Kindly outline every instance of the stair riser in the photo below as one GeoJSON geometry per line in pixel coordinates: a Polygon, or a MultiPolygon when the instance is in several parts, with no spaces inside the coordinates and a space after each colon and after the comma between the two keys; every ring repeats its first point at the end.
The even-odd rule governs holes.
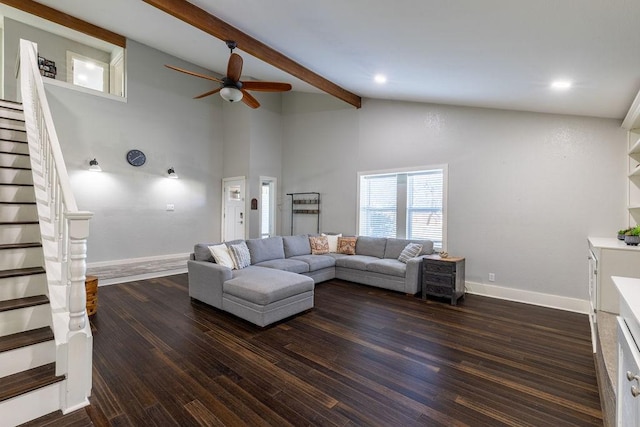
{"type": "Polygon", "coordinates": [[[28,330],[36,329],[42,327],[51,326],[51,309],[49,304],[44,304],[36,306],[2,312],[0,312],[0,336],[5,336],[28,330]]]}
{"type": "Polygon", "coordinates": [[[0,245],[5,244],[40,242],[40,232],[38,224],[0,224],[0,245]]]}
{"type": "Polygon", "coordinates": [[[23,105],[20,103],[13,102],[5,100],[0,100],[0,108],[6,108],[18,110],[23,110],[23,105]]]}
{"type": "Polygon", "coordinates": [[[36,275],[20,276],[0,279],[0,301],[4,301],[21,298],[48,294],[47,289],[46,274],[38,274],[36,275]]]}
{"type": "Polygon", "coordinates": [[[61,398],[65,385],[66,381],[62,381],[26,394],[0,402],[0,416],[4,425],[11,426],[15,426],[40,417],[56,411],[61,408],[61,398]]]}
{"type": "Polygon", "coordinates": [[[9,169],[4,169],[0,168],[0,183],[7,184],[33,184],[32,175],[31,170],[9,169]]]}
{"type": "Polygon", "coordinates": [[[9,119],[0,117],[0,127],[8,129],[17,130],[25,130],[25,123],[22,121],[9,119]]]}
{"type": "Polygon", "coordinates": [[[34,248],[6,249],[0,250],[0,270],[5,270],[34,267],[40,267],[44,265],[44,259],[42,249],[41,247],[36,247],[34,248]]]}
{"type": "Polygon", "coordinates": [[[29,154],[28,144],[24,143],[17,142],[5,140],[0,140],[0,152],[18,153],[29,154]]]}
{"type": "Polygon", "coordinates": [[[36,201],[34,190],[34,188],[30,186],[4,185],[0,185],[0,202],[13,202],[28,203],[36,201]]]}
{"type": "Polygon", "coordinates": [[[38,221],[38,215],[36,205],[19,204],[13,205],[0,204],[0,222],[30,221],[38,221]]]}
{"type": "Polygon", "coordinates": [[[52,340],[13,350],[0,353],[0,378],[47,364],[55,362],[55,342],[52,340]]]}
{"type": "Polygon", "coordinates": [[[24,112],[19,110],[8,109],[4,109],[0,107],[0,118],[4,118],[21,120],[24,121],[24,112]]]}
{"type": "Polygon", "coordinates": [[[0,156],[0,167],[10,167],[31,168],[29,157],[20,155],[2,153],[0,156]]]}
{"type": "Polygon", "coordinates": [[[26,136],[26,132],[17,131],[12,129],[0,129],[0,139],[26,142],[27,140],[26,136]]]}

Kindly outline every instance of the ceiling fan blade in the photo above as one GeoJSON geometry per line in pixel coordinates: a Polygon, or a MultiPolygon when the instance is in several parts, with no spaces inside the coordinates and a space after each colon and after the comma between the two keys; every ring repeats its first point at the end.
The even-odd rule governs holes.
{"type": "Polygon", "coordinates": [[[254,109],[259,108],[260,104],[254,97],[245,90],[241,88],[241,90],[243,94],[242,102],[246,104],[248,106],[254,109]]]}
{"type": "Polygon", "coordinates": [[[221,91],[222,87],[220,87],[213,90],[194,97],[193,99],[200,99],[214,94],[220,92],[220,89],[221,91]]]}
{"type": "Polygon", "coordinates": [[[231,79],[234,82],[238,82],[240,79],[242,70],[243,62],[242,58],[238,54],[232,53],[229,59],[227,71],[227,78],[231,79]]]}
{"type": "Polygon", "coordinates": [[[165,64],[165,67],[190,75],[198,77],[217,82],[222,83],[222,80],[211,76],[209,76],[191,71],[187,70],[177,67],[165,64]]]}
{"type": "Polygon", "coordinates": [[[242,83],[243,89],[248,90],[258,91],[265,92],[283,92],[291,90],[292,88],[291,84],[287,83],[270,82],[256,81],[247,81],[242,83]]]}

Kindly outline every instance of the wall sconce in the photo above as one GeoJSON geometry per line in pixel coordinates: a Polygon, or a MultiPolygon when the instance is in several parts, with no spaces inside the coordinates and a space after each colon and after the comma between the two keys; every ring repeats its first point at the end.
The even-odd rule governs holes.
{"type": "Polygon", "coordinates": [[[89,171],[96,172],[101,172],[102,170],[97,161],[95,157],[94,159],[90,160],[89,165],[89,171]]]}
{"type": "Polygon", "coordinates": [[[168,176],[166,177],[173,179],[177,179],[179,178],[173,167],[171,167],[167,170],[168,176]]]}

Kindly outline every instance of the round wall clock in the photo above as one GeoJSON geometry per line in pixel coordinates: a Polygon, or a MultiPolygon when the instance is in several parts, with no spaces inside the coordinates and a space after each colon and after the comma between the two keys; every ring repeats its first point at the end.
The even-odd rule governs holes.
{"type": "Polygon", "coordinates": [[[136,167],[144,165],[146,161],[146,156],[141,150],[135,149],[131,149],[133,150],[128,151],[126,155],[126,158],[129,164],[136,167]]]}

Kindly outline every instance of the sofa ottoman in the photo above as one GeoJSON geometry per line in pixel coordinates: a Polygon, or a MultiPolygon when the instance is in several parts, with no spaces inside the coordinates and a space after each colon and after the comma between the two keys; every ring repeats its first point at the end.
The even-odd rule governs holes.
{"type": "Polygon", "coordinates": [[[244,269],[238,270],[234,278],[224,282],[222,296],[222,309],[262,327],[312,308],[314,304],[314,280],[308,276],[264,267],[251,267],[244,269]]]}

